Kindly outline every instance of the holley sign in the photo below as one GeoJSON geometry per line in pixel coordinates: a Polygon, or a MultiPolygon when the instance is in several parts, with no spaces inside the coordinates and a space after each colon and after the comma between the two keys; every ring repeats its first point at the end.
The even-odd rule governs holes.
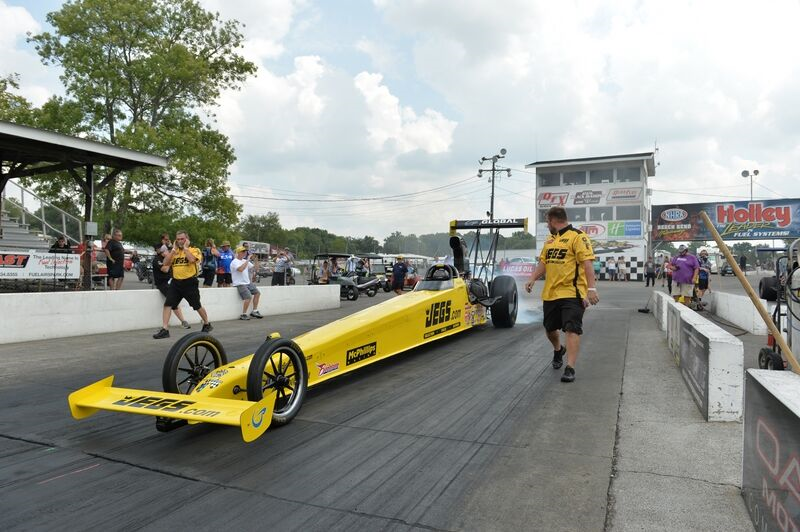
{"type": "Polygon", "coordinates": [[[725,239],[737,240],[750,239],[792,238],[800,237],[800,198],[779,200],[748,201],[653,206],[652,213],[653,240],[661,241],[709,240],[713,238],[703,223],[700,214],[704,210],[720,234],[725,239]]]}

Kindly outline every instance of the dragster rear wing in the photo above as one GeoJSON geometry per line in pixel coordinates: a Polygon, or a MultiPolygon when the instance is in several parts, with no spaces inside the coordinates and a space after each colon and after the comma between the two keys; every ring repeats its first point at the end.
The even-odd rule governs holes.
{"type": "Polygon", "coordinates": [[[240,427],[244,441],[249,442],[259,437],[270,426],[275,400],[275,391],[265,392],[264,398],[258,402],[212,397],[196,394],[187,395],[112,387],[113,375],[69,394],[68,400],[71,413],[76,420],[90,416],[100,410],[106,410],[186,420],[191,423],[203,422],[236,426],[240,427]]]}
{"type": "Polygon", "coordinates": [[[527,232],[528,226],[528,218],[516,218],[514,219],[501,219],[487,220],[483,219],[471,220],[451,220],[450,227],[449,233],[451,237],[456,235],[457,230],[462,229],[472,230],[483,229],[520,228],[527,232]]]}

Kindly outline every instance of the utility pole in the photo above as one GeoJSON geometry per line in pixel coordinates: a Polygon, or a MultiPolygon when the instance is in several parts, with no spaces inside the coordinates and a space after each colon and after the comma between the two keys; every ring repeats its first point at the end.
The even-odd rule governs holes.
{"type": "Polygon", "coordinates": [[[505,148],[501,148],[500,153],[489,157],[482,157],[479,161],[480,166],[485,162],[491,160],[492,162],[492,166],[491,170],[478,169],[478,177],[481,178],[484,172],[491,172],[491,177],[489,180],[491,184],[490,209],[487,213],[491,222],[494,220],[494,208],[495,186],[496,172],[506,172],[509,178],[511,174],[511,168],[502,168],[498,169],[496,166],[498,160],[504,158],[507,151],[505,148]]]}

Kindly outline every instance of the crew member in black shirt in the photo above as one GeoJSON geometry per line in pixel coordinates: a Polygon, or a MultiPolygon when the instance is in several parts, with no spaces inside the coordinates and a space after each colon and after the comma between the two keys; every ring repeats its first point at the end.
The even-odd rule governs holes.
{"type": "Polygon", "coordinates": [[[108,259],[107,263],[107,267],[109,282],[109,286],[111,290],[117,290],[121,289],[124,279],[124,248],[121,242],[122,238],[122,231],[119,229],[114,229],[112,238],[107,244],[105,248],[105,253],[108,259]]]}

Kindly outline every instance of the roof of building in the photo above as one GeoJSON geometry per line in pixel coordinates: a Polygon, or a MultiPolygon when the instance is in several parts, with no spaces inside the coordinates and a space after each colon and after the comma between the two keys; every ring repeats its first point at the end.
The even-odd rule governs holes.
{"type": "Polygon", "coordinates": [[[608,163],[638,161],[644,161],[648,176],[655,176],[655,171],[654,152],[644,152],[642,153],[623,154],[572,159],[537,161],[526,165],[526,168],[541,168],[580,165],[586,165],[598,163],[608,163]]]}
{"type": "Polygon", "coordinates": [[[24,167],[42,163],[53,163],[49,166],[32,168],[18,172],[11,172],[10,176],[15,177],[73,168],[90,164],[125,169],[146,166],[167,167],[166,158],[98,142],[4,121],[0,121],[0,156],[3,161],[8,161],[24,167]]]}

